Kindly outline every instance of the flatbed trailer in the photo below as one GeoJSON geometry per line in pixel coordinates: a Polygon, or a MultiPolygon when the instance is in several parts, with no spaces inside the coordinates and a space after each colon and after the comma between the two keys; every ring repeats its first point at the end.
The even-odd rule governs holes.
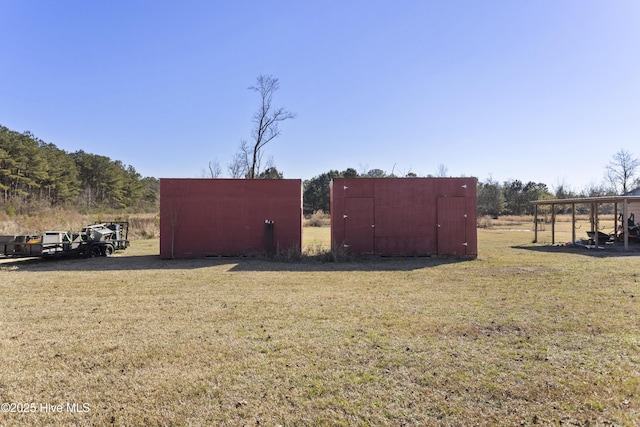
{"type": "Polygon", "coordinates": [[[83,228],[79,233],[60,231],[47,231],[41,235],[0,236],[0,254],[6,257],[89,257],[110,256],[119,250],[123,250],[129,247],[128,232],[128,222],[111,222],[107,223],[93,224],[83,228]]]}

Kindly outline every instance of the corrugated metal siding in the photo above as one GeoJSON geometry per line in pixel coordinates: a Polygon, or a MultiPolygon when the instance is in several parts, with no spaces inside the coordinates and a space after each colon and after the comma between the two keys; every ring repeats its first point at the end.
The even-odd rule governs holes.
{"type": "Polygon", "coordinates": [[[353,253],[373,253],[383,255],[428,255],[477,256],[476,205],[476,178],[357,178],[343,179],[333,179],[331,191],[332,244],[334,248],[347,244],[346,248],[353,253]]]}
{"type": "Polygon", "coordinates": [[[300,250],[302,238],[302,189],[300,180],[254,180],[232,179],[161,179],[160,197],[161,201],[161,219],[160,254],[161,258],[178,258],[200,257],[214,255],[238,255],[263,251],[265,247],[265,237],[268,233],[265,229],[265,220],[273,221],[273,245],[281,249],[295,249],[300,250]]]}
{"type": "Polygon", "coordinates": [[[465,197],[457,197],[438,197],[437,202],[437,212],[438,210],[437,228],[438,254],[457,255],[466,255],[466,248],[467,244],[466,237],[466,201],[465,197]]]}
{"type": "Polygon", "coordinates": [[[435,254],[437,250],[436,232],[435,227],[436,212],[434,200],[436,193],[436,186],[427,184],[424,179],[408,178],[399,183],[397,179],[385,179],[375,180],[375,219],[376,241],[376,253],[383,255],[422,254],[435,254]]]}
{"type": "Polygon", "coordinates": [[[374,253],[374,201],[373,197],[351,197],[345,199],[345,205],[343,218],[344,226],[344,247],[351,251],[358,253],[374,253]]]}

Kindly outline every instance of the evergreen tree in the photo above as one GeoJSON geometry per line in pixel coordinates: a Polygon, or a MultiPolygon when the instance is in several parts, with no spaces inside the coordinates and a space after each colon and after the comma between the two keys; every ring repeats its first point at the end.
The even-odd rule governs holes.
{"type": "Polygon", "coordinates": [[[357,171],[351,167],[342,172],[334,170],[324,173],[304,182],[303,205],[304,213],[312,213],[321,210],[327,213],[330,212],[330,184],[333,178],[354,178],[358,176],[357,171]]]}
{"type": "Polygon", "coordinates": [[[6,208],[18,206],[32,209],[47,205],[56,206],[72,206],[91,209],[98,208],[120,208],[153,209],[157,208],[159,185],[155,178],[143,179],[132,166],[128,166],[117,160],[112,160],[108,157],[87,153],[81,150],[71,154],[37,138],[29,132],[19,133],[0,125],[0,201],[6,208]]]}
{"type": "Polygon", "coordinates": [[[495,218],[502,214],[505,206],[505,198],[499,183],[498,183],[490,179],[485,183],[478,182],[477,197],[477,205],[478,215],[482,216],[484,215],[488,215],[495,218]]]}

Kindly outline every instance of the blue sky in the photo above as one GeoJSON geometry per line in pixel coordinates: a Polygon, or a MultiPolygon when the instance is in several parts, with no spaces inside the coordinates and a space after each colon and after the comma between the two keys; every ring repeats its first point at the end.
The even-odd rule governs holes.
{"type": "Polygon", "coordinates": [[[251,119],[260,99],[248,88],[260,73],[279,78],[281,87],[273,101],[297,113],[296,119],[282,123],[282,135],[265,148],[285,177],[307,179],[332,169],[381,169],[397,173],[435,174],[442,163],[450,175],[542,182],[553,188],[562,182],[576,191],[601,182],[607,161],[622,148],[640,157],[640,2],[636,0],[586,0],[280,1],[36,1],[0,0],[0,124],[18,131],[27,130],[67,151],[82,150],[111,157],[132,165],[145,177],[198,177],[210,160],[217,160],[225,170],[242,139],[251,137],[251,119]]]}

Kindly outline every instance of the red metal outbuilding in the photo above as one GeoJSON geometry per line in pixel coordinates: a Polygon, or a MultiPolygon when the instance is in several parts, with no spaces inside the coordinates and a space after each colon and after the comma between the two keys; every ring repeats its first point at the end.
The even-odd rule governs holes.
{"type": "Polygon", "coordinates": [[[332,249],[342,247],[353,253],[388,255],[441,255],[473,258],[477,256],[476,191],[477,180],[473,178],[337,178],[331,182],[331,227],[332,249]]]}
{"type": "Polygon", "coordinates": [[[272,180],[222,179],[176,179],[162,178],[160,184],[160,258],[190,258],[221,255],[239,255],[280,249],[287,250],[300,250],[302,237],[302,182],[296,179],[272,180]]]}

